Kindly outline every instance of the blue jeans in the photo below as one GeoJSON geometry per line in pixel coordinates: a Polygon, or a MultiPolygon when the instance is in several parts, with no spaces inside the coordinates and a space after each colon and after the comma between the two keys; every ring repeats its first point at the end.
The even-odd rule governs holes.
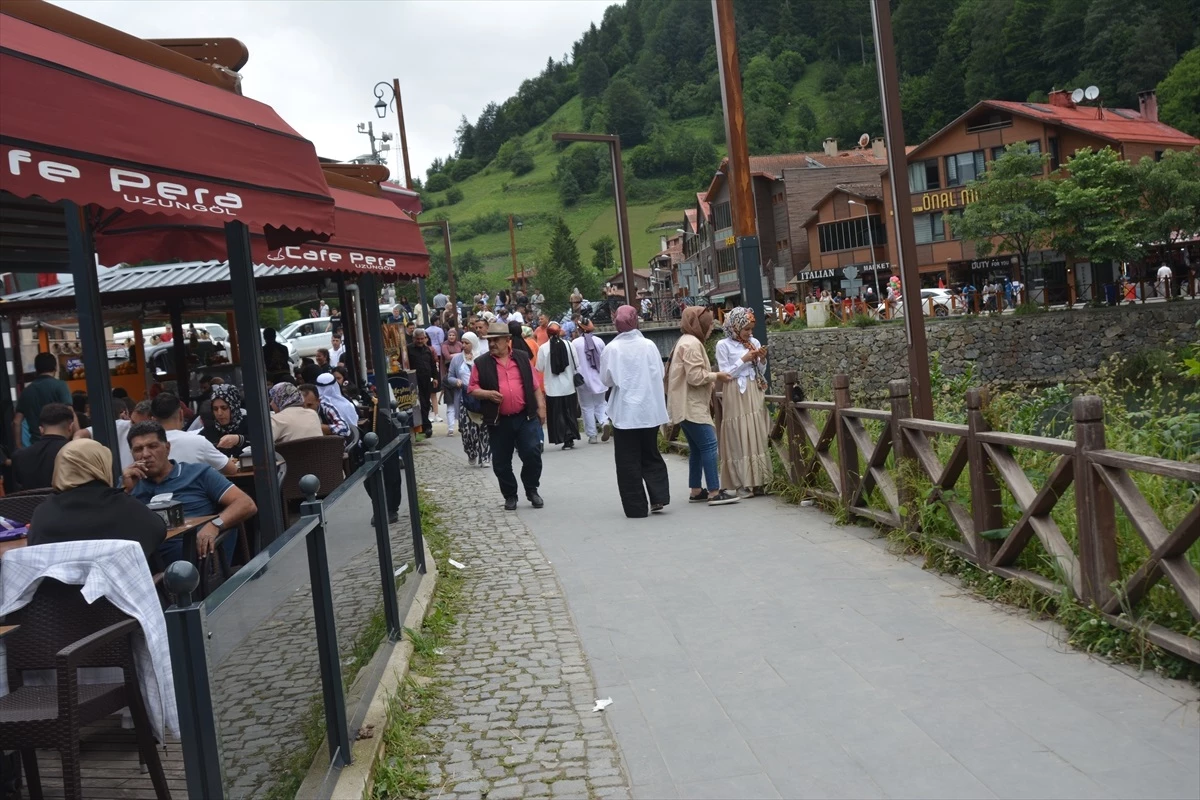
{"type": "Polygon", "coordinates": [[[685,420],[680,425],[689,446],[689,486],[692,490],[701,488],[701,475],[703,472],[705,487],[709,490],[719,488],[717,449],[717,440],[714,426],[710,424],[702,424],[685,420]]]}

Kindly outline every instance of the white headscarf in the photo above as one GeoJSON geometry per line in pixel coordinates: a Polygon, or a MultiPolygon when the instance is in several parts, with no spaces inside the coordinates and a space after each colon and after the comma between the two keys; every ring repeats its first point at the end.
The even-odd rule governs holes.
{"type": "Polygon", "coordinates": [[[482,353],[483,346],[476,333],[467,330],[460,339],[464,342],[469,342],[471,346],[471,352],[469,356],[463,350],[464,360],[468,364],[473,363],[474,359],[482,353]]]}
{"type": "Polygon", "coordinates": [[[351,402],[341,393],[341,389],[332,373],[324,373],[317,377],[317,384],[320,398],[329,402],[335,409],[344,422],[349,426],[356,427],[359,419],[357,410],[351,402]]]}

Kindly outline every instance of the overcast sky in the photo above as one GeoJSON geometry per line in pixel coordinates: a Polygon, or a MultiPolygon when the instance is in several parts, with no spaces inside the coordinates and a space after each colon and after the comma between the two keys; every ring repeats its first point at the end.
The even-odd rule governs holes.
{"type": "MultiPolygon", "coordinates": [[[[355,131],[359,122],[374,121],[376,133],[397,131],[394,114],[380,122],[375,115],[373,88],[377,82],[400,78],[414,177],[422,177],[431,160],[451,153],[455,129],[464,113],[473,123],[487,101],[501,102],[514,93],[524,79],[537,75],[551,56],[560,60],[591,22],[599,22],[611,0],[260,0],[245,2],[221,0],[53,0],[72,11],[143,38],[216,36],[237,38],[247,45],[251,57],[242,71],[244,94],[273,106],[287,122],[316,144],[319,155],[346,160],[369,151],[368,137],[355,131]]],[[[391,164],[393,176],[400,178],[398,147],[391,164]]]]}

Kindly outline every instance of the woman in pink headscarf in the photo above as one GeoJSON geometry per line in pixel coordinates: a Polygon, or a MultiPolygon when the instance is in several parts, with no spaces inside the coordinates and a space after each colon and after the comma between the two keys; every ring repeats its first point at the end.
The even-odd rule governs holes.
{"type": "Polygon", "coordinates": [[[638,317],[636,309],[628,304],[618,308],[614,320],[618,335],[602,350],[600,358],[600,378],[611,390],[608,406],[609,422],[604,429],[613,433],[618,487],[624,513],[631,518],[646,517],[651,512],[661,512],[670,499],[667,469],[658,448],[657,431],[668,419],[663,386],[662,359],[657,347],[637,329],[638,317]]]}

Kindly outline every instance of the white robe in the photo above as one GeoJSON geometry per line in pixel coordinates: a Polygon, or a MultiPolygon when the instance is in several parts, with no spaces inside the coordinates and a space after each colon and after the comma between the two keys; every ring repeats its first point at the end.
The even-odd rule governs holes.
{"type": "Polygon", "coordinates": [[[605,348],[601,354],[600,376],[605,385],[612,388],[607,410],[608,416],[613,425],[621,430],[642,429],[660,426],[668,421],[663,380],[663,362],[657,346],[636,329],[618,334],[605,348]]]}

